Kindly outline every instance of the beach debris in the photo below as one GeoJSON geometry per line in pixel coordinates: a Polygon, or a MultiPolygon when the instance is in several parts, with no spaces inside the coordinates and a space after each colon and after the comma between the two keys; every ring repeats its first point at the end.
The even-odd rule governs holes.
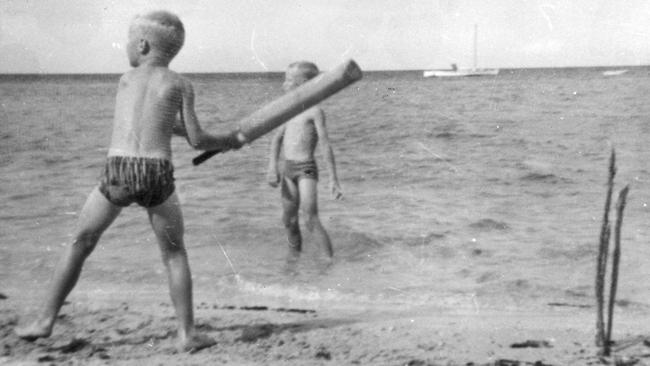
{"type": "Polygon", "coordinates": [[[500,360],[495,361],[494,366],[520,366],[521,364],[521,362],[517,360],[502,359],[498,359],[500,360]]]}
{"type": "Polygon", "coordinates": [[[511,344],[510,347],[513,348],[553,348],[552,344],[548,341],[544,340],[526,340],[525,342],[515,343],[511,344]]]}
{"type": "Polygon", "coordinates": [[[595,284],[596,303],[597,307],[596,336],[596,345],[601,348],[600,353],[604,356],[609,356],[611,352],[612,340],[613,316],[618,280],[619,265],[621,253],[621,246],[620,241],[623,216],[627,195],[629,191],[629,185],[625,186],[619,193],[618,199],[616,205],[617,216],[615,224],[614,235],[614,247],[612,255],[612,265],[608,304],[607,311],[607,324],[605,324],[605,316],[604,312],[605,300],[605,288],[607,264],[608,260],[611,234],[611,225],[609,221],[609,212],[611,207],[612,195],[616,170],[616,157],[615,150],[612,149],[609,162],[609,170],[606,199],[600,235],[599,249],[597,259],[597,266],[595,284]]]}
{"type": "Polygon", "coordinates": [[[594,306],[587,304],[574,304],[562,302],[551,302],[546,304],[550,306],[563,307],[567,307],[586,308],[590,308],[594,306]]]}
{"type": "Polygon", "coordinates": [[[111,358],[106,348],[100,346],[92,345],[91,344],[91,348],[88,354],[88,357],[96,356],[98,358],[104,360],[110,359],[111,358]]]}
{"type": "Polygon", "coordinates": [[[60,343],[56,343],[47,350],[52,351],[58,351],[62,353],[73,353],[78,351],[90,344],[86,339],[80,338],[73,338],[66,342],[60,343]]]}
{"type": "Polygon", "coordinates": [[[425,361],[415,358],[408,362],[403,365],[405,366],[433,366],[433,365],[425,361]]]}
{"type": "Polygon", "coordinates": [[[234,341],[240,341],[248,343],[251,343],[263,338],[267,338],[271,336],[276,327],[272,324],[264,324],[260,325],[256,325],[247,327],[242,331],[242,335],[234,341]]]}
{"type": "Polygon", "coordinates": [[[267,306],[256,305],[248,306],[239,306],[239,307],[231,305],[222,305],[214,304],[211,309],[234,310],[257,311],[266,311],[285,312],[290,313],[309,314],[316,313],[316,310],[311,309],[291,308],[286,308],[282,307],[276,308],[270,308],[267,306]]]}
{"type": "Polygon", "coordinates": [[[605,356],[600,356],[598,360],[601,364],[611,365],[618,366],[632,366],[637,364],[640,360],[639,358],[631,356],[613,357],[613,358],[605,356]]]}
{"type": "Polygon", "coordinates": [[[52,362],[56,361],[56,358],[51,355],[47,354],[42,356],[41,356],[37,358],[37,362],[52,362]]]}
{"type": "MultiPolygon", "coordinates": [[[[619,340],[614,344],[612,346],[612,351],[617,352],[633,347],[637,345],[641,344],[647,347],[650,347],[650,340],[649,336],[645,335],[640,335],[642,336],[638,336],[625,339],[619,340]]],[[[647,357],[650,357],[650,354],[647,354],[647,357]]]]}
{"type": "Polygon", "coordinates": [[[614,365],[617,366],[632,366],[637,364],[637,363],[641,360],[635,357],[628,357],[624,356],[622,357],[616,357],[614,361],[614,365]]]}
{"type": "Polygon", "coordinates": [[[241,310],[258,311],[267,311],[269,308],[266,306],[241,306],[240,308],[241,310]]]}
{"type": "Polygon", "coordinates": [[[415,359],[411,360],[403,365],[408,366],[428,366],[430,365],[426,362],[422,360],[418,359],[415,359]]]}
{"type": "Polygon", "coordinates": [[[311,309],[307,309],[289,308],[278,308],[274,309],[271,309],[278,312],[284,312],[299,313],[303,314],[310,313],[316,313],[316,311],[311,309]]]}
{"type": "Polygon", "coordinates": [[[331,360],[331,354],[326,348],[322,347],[320,347],[317,351],[314,357],[318,359],[331,360]]]}
{"type": "MultiPolygon", "coordinates": [[[[493,363],[485,364],[481,366],[552,366],[554,365],[543,363],[545,362],[539,361],[531,362],[515,360],[505,359],[498,359],[493,363]]],[[[468,366],[473,365],[473,363],[469,363],[468,366]]]]}

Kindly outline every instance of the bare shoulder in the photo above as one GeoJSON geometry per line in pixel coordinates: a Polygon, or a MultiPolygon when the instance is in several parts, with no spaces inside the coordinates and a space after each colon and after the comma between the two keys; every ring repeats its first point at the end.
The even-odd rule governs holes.
{"type": "Polygon", "coordinates": [[[309,118],[316,120],[314,121],[324,120],[325,116],[324,110],[320,107],[318,106],[314,106],[307,110],[306,113],[307,114],[309,118]]]}
{"type": "Polygon", "coordinates": [[[188,83],[190,86],[189,80],[180,74],[171,70],[162,68],[159,71],[159,79],[165,86],[174,88],[178,88],[182,89],[187,87],[188,83]]]}
{"type": "Polygon", "coordinates": [[[122,87],[127,85],[133,77],[133,71],[131,70],[127,72],[123,74],[122,74],[119,80],[119,86],[122,87]]]}
{"type": "Polygon", "coordinates": [[[183,95],[187,96],[195,94],[194,93],[194,91],[193,86],[191,82],[188,78],[184,76],[174,72],[173,79],[173,81],[174,85],[180,89],[183,95]]]}

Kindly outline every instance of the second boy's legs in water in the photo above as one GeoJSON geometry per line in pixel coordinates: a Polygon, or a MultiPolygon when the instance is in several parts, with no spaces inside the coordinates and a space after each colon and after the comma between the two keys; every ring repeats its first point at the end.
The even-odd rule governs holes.
{"type": "Polygon", "coordinates": [[[290,180],[283,178],[281,189],[283,211],[282,220],[287,232],[289,248],[289,259],[294,259],[298,258],[302,249],[302,238],[299,226],[299,210],[300,198],[298,188],[290,180]]]}
{"type": "MultiPolygon", "coordinates": [[[[57,267],[41,314],[31,323],[23,327],[16,327],[16,334],[22,338],[31,340],[41,337],[47,337],[51,334],[54,323],[64,301],[77,282],[84,262],[95,247],[101,235],[110,225],[121,211],[121,207],[112,204],[95,188],[89,196],[79,217],[79,226],[75,241],[69,247],[57,267]]],[[[150,221],[159,243],[164,263],[168,273],[171,298],[179,321],[179,348],[184,351],[196,350],[214,345],[215,341],[205,335],[197,334],[194,328],[191,279],[187,257],[183,242],[183,220],[176,192],[162,204],[148,209],[150,221]]]]}
{"type": "Polygon", "coordinates": [[[302,249],[302,238],[299,226],[299,213],[301,210],[305,217],[305,225],[308,231],[313,234],[315,240],[329,259],[333,256],[333,252],[331,242],[329,236],[322,225],[318,216],[317,195],[317,180],[304,177],[298,180],[298,185],[286,178],[282,178],[283,222],[287,231],[290,249],[290,255],[297,257],[302,249]]]}

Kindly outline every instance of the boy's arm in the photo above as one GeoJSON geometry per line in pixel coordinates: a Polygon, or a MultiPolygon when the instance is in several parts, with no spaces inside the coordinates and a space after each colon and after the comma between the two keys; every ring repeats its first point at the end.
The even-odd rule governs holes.
{"type": "Polygon", "coordinates": [[[281,126],[272,138],[270,145],[269,164],[267,176],[267,181],[269,185],[273,187],[277,187],[280,180],[280,175],[278,169],[278,162],[285,129],[285,126],[281,126]]]}
{"type": "MultiPolygon", "coordinates": [[[[205,132],[200,125],[194,109],[194,92],[192,84],[187,79],[182,79],[181,89],[182,99],[180,117],[180,125],[184,127],[184,132],[188,142],[192,147],[198,150],[219,150],[226,151],[232,149],[239,149],[245,141],[245,137],[237,130],[233,131],[228,134],[210,134],[205,132]]],[[[175,126],[174,131],[178,131],[181,127],[175,126]]]]}
{"type": "Polygon", "coordinates": [[[325,160],[327,169],[330,177],[330,191],[334,199],[341,199],[343,195],[340,186],[338,179],[335,161],[333,151],[330,144],[325,122],[325,115],[321,108],[317,108],[313,118],[316,129],[318,134],[320,147],[325,160]]]}
{"type": "Polygon", "coordinates": [[[176,118],[172,127],[172,132],[174,135],[187,138],[187,133],[183,123],[182,117],[180,112],[179,114],[176,118]]]}

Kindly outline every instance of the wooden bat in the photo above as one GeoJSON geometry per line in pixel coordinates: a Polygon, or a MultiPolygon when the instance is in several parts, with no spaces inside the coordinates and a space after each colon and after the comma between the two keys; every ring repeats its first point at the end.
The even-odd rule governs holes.
{"type": "MultiPolygon", "coordinates": [[[[362,78],[362,71],[353,60],[348,60],[335,68],[319,75],[266,105],[239,122],[239,128],[245,139],[249,143],[264,135],[299,114],[362,78]]],[[[221,149],[220,150],[206,151],[195,157],[192,161],[194,165],[198,165],[215,155],[221,152],[221,149]]]]}

